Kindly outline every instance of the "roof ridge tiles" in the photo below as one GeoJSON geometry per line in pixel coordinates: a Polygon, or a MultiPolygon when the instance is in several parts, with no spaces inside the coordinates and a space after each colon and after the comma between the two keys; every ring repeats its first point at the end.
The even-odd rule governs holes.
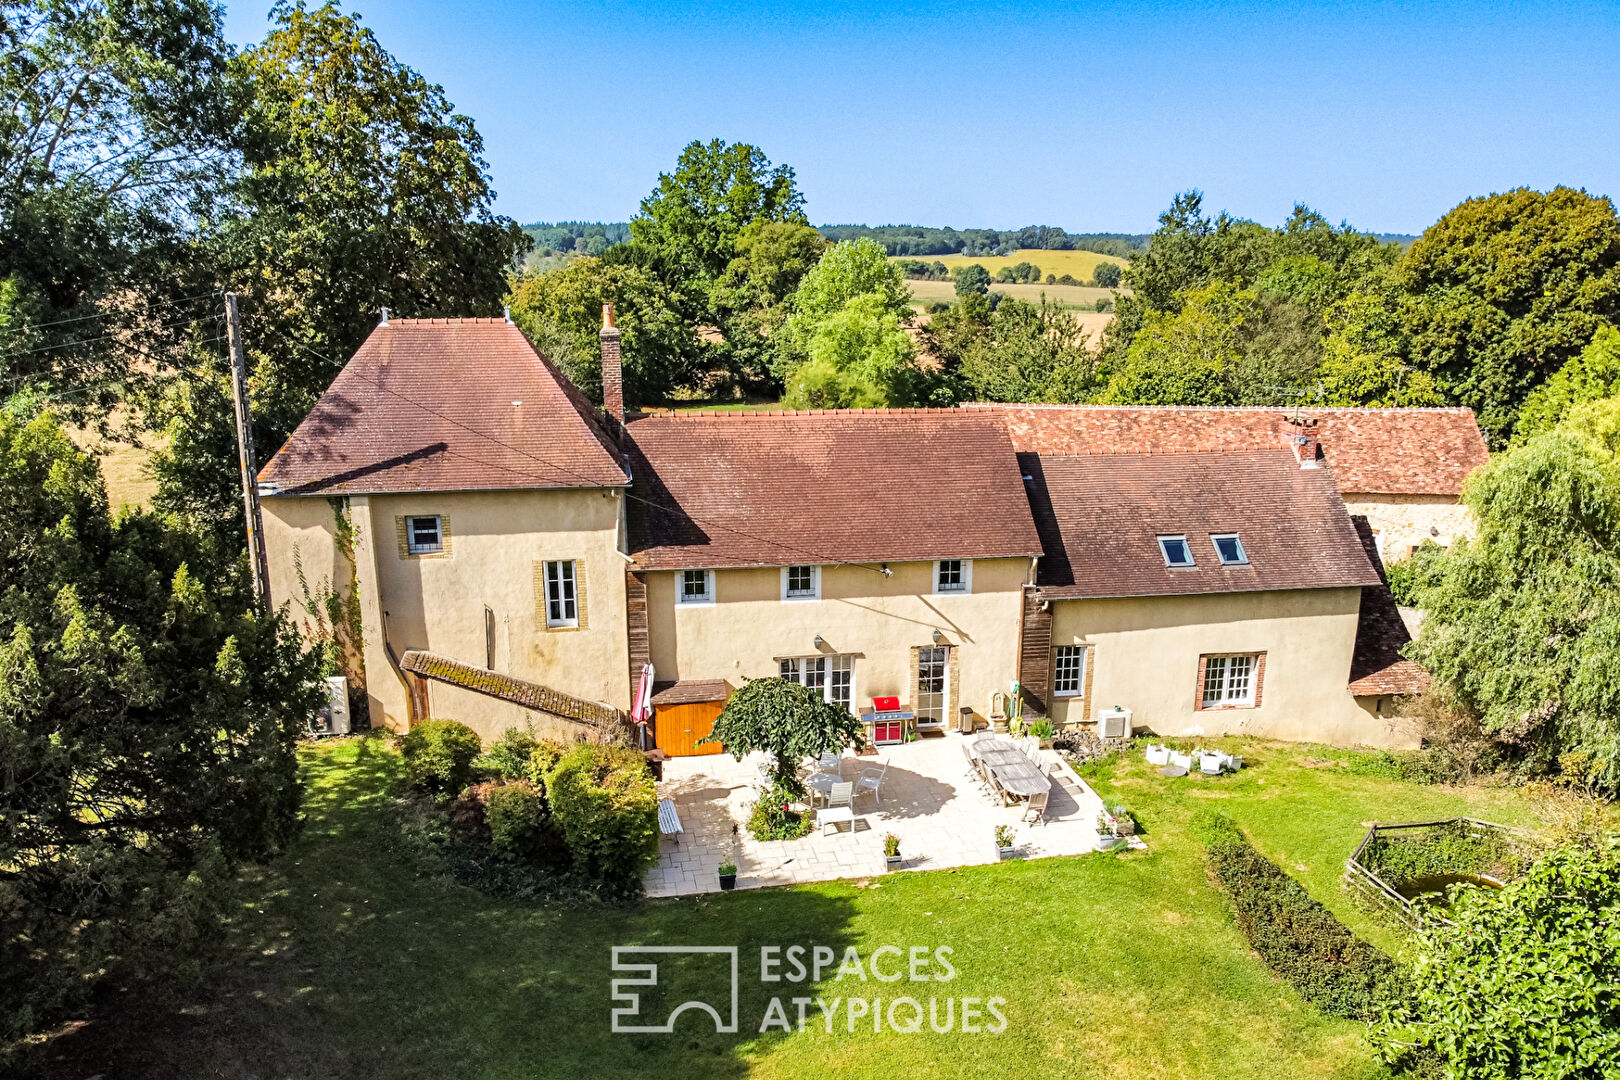
{"type": "Polygon", "coordinates": [[[1017,409],[1051,411],[1111,411],[1134,412],[1248,412],[1282,414],[1294,411],[1308,413],[1433,413],[1472,414],[1471,408],[1464,406],[1407,406],[1395,407],[1284,405],[1268,406],[1166,405],[1148,405],[1081,403],[1074,404],[964,401],[955,408],[995,410],[1017,409]]]}

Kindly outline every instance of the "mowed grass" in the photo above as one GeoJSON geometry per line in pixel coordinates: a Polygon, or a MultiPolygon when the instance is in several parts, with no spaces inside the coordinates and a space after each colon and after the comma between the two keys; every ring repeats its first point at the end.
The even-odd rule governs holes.
{"type": "MultiPolygon", "coordinates": [[[[1524,822],[1529,811],[1508,790],[1431,788],[1350,774],[1328,750],[1236,741],[1252,766],[1239,777],[1164,780],[1137,758],[1119,760],[1094,782],[1106,800],[1129,804],[1144,826],[1147,852],[1025,862],[606,908],[567,910],[502,902],[426,873],[404,843],[390,789],[399,775],[399,757],[382,738],[357,738],[302,750],[310,822],[291,853],[255,878],[236,922],[231,959],[181,1000],[109,998],[84,1028],[54,1040],[44,1076],[191,1077],[721,1077],[1014,1077],[1359,1078],[1385,1075],[1367,1051],[1359,1025],[1322,1016],[1258,963],[1233,925],[1227,901],[1207,883],[1201,849],[1187,829],[1194,808],[1215,805],[1232,814],[1260,846],[1352,925],[1394,949],[1396,932],[1357,908],[1337,879],[1365,821],[1457,814],[1524,822]],[[740,1031],[716,1035],[708,1018],[687,1013],[674,1034],[629,1035],[610,1032],[610,949],[621,944],[738,945],[741,949],[740,1031]],[[873,1031],[869,1015],[851,1029],[840,1005],[830,1031],[813,1005],[803,1031],[758,1031],[773,994],[797,1022],[792,997],[887,999],[903,994],[923,998],[1003,997],[1007,1028],[1001,1034],[873,1031]],[[879,983],[825,973],[819,986],[760,983],[758,948],[794,944],[856,950],[950,946],[957,977],[944,983],[879,983]]],[[[644,1008],[649,1014],[695,993],[724,1002],[726,980],[702,958],[668,958],[644,1008]]]]}
{"type": "Polygon", "coordinates": [[[1090,251],[1068,250],[1019,249],[1009,256],[900,256],[892,258],[914,259],[929,264],[939,261],[952,271],[960,267],[973,264],[983,265],[993,277],[1000,268],[1026,262],[1038,265],[1043,279],[1048,272],[1062,278],[1066,273],[1080,281],[1090,281],[1098,264],[1107,262],[1125,268],[1128,264],[1127,260],[1090,251]]]}

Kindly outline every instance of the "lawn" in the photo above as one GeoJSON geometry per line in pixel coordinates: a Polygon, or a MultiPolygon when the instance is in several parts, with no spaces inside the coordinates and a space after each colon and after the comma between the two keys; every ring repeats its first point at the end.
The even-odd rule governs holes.
{"type": "MultiPolygon", "coordinates": [[[[1200,848],[1186,830],[1193,809],[1218,804],[1266,851],[1358,930],[1394,949],[1395,931],[1357,909],[1337,879],[1364,822],[1455,813],[1524,822],[1528,811],[1510,790],[1424,787],[1349,773],[1332,750],[1239,742],[1251,767],[1238,777],[1163,780],[1138,759],[1121,759],[1092,781],[1107,801],[1128,803],[1144,827],[1148,851],[999,865],[640,904],[632,908],[552,909],[494,900],[433,875],[403,840],[391,795],[400,760],[383,738],[359,738],[303,749],[309,824],[289,856],[251,878],[226,961],[181,1000],[108,996],[89,1025],[55,1040],[46,1076],[187,1077],[741,1077],[1380,1077],[1355,1024],[1323,1017],[1259,965],[1232,924],[1226,900],[1207,885],[1200,848]],[[619,944],[705,944],[741,946],[741,1031],[719,1036],[708,1019],[688,1013],[673,1035],[610,1033],[610,947],[619,944]],[[902,1033],[836,1012],[831,1034],[812,1004],[803,1031],[758,1033],[770,996],[781,996],[791,1018],[794,995],[870,999],[1004,997],[1005,1032],[902,1033]],[[864,961],[879,947],[950,946],[956,978],[944,983],[880,983],[826,975],[817,989],[758,981],[760,946],[855,947],[864,961]]],[[[703,958],[666,958],[662,982],[642,1011],[722,988],[703,958]]]]}

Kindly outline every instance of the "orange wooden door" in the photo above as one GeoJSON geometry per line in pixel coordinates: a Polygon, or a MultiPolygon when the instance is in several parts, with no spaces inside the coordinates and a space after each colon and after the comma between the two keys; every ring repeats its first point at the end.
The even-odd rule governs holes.
{"type": "Polygon", "coordinates": [[[655,719],[657,746],[669,756],[695,756],[721,753],[723,749],[718,743],[697,745],[698,741],[710,734],[715,721],[724,707],[722,702],[707,702],[657,707],[655,719]]]}

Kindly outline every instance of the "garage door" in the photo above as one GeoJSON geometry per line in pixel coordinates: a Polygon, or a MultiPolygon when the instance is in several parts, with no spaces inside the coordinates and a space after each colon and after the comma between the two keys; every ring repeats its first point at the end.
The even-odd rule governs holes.
{"type": "Polygon", "coordinates": [[[725,704],[719,701],[663,706],[657,706],[655,714],[656,745],[670,757],[706,755],[720,753],[724,750],[718,743],[697,745],[698,741],[710,734],[716,720],[725,704]]]}

